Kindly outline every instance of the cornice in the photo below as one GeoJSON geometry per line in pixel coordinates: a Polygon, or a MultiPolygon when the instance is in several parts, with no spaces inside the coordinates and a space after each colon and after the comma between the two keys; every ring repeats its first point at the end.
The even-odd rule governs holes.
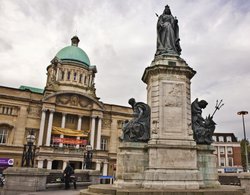
{"type": "Polygon", "coordinates": [[[148,80],[151,76],[160,74],[164,73],[162,74],[182,75],[184,75],[188,78],[191,79],[196,73],[197,72],[190,67],[188,66],[178,66],[160,65],[155,65],[153,66],[147,67],[144,72],[142,77],[142,81],[147,84],[148,82],[148,80]]]}

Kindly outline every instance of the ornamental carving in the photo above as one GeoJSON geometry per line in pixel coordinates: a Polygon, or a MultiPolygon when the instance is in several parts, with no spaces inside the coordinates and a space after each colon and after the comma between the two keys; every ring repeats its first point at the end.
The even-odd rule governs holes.
{"type": "Polygon", "coordinates": [[[40,117],[41,112],[41,108],[40,107],[30,106],[29,105],[28,110],[29,115],[30,115],[34,117],[40,117]]]}
{"type": "Polygon", "coordinates": [[[66,95],[61,95],[63,96],[59,96],[57,99],[57,103],[62,104],[68,104],[70,100],[70,97],[66,95]]]}
{"type": "Polygon", "coordinates": [[[166,86],[165,91],[166,89],[166,93],[165,106],[170,107],[181,107],[182,103],[182,86],[184,85],[180,84],[173,84],[166,86]]]}
{"type": "Polygon", "coordinates": [[[89,101],[85,99],[81,98],[79,101],[80,106],[82,107],[86,107],[91,108],[91,104],[90,101],[89,101]]]}
{"type": "Polygon", "coordinates": [[[69,94],[65,95],[61,95],[57,96],[56,103],[57,101],[57,104],[73,106],[75,107],[78,106],[85,108],[91,108],[92,106],[91,101],[81,96],[79,96],[74,94],[72,95],[69,94]]]}
{"type": "Polygon", "coordinates": [[[78,106],[79,102],[79,97],[77,95],[73,95],[72,97],[71,95],[71,100],[70,104],[73,106],[78,106]]]}
{"type": "Polygon", "coordinates": [[[110,119],[103,119],[102,126],[103,129],[110,129],[111,128],[111,124],[112,120],[110,119]]]}

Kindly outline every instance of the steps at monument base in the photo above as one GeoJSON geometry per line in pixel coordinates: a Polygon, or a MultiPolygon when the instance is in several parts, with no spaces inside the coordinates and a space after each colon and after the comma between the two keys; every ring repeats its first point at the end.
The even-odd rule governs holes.
{"type": "Polygon", "coordinates": [[[210,189],[190,190],[180,190],[176,189],[170,190],[163,190],[143,189],[125,189],[117,188],[112,185],[93,185],[88,188],[89,189],[82,190],[80,191],[80,195],[244,195],[244,189],[240,187],[236,186],[221,186],[220,188],[216,189],[210,189]]]}
{"type": "Polygon", "coordinates": [[[83,190],[80,191],[80,195],[109,195],[111,194],[107,194],[99,193],[89,192],[89,190],[87,189],[83,190]]]}

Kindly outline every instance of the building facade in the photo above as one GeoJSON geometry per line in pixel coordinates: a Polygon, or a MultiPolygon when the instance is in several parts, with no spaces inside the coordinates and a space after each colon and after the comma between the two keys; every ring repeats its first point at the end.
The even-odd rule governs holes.
{"type": "Polygon", "coordinates": [[[73,36],[71,45],[60,50],[55,56],[51,63],[47,68],[47,81],[44,89],[22,86],[19,89],[0,86],[0,158],[10,158],[14,159],[14,166],[21,166],[22,152],[29,131],[33,129],[36,139],[35,143],[37,146],[35,164],[37,168],[58,169],[64,169],[68,160],[73,165],[75,169],[83,169],[84,163],[83,163],[85,148],[87,144],[91,144],[93,151],[93,169],[100,170],[105,175],[112,175],[115,170],[116,156],[123,121],[128,120],[132,117],[132,108],[102,103],[96,95],[95,81],[94,81],[97,70],[96,66],[91,65],[90,61],[86,53],[82,49],[78,47],[79,40],[77,36],[73,36]]]}
{"type": "Polygon", "coordinates": [[[215,146],[215,150],[216,149],[214,153],[217,155],[218,171],[219,173],[223,173],[242,172],[243,170],[241,160],[241,147],[240,143],[237,139],[233,133],[214,133],[213,137],[214,143],[211,145],[215,146]]]}

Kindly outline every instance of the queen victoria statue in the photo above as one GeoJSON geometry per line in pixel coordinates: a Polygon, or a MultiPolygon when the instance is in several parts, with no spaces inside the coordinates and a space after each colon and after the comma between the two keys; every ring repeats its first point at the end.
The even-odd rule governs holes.
{"type": "Polygon", "coordinates": [[[178,22],[177,18],[172,16],[169,6],[167,5],[162,15],[159,16],[157,24],[157,50],[155,56],[164,54],[175,55],[179,56],[181,53],[180,41],[179,34],[179,29],[178,22]]]}

